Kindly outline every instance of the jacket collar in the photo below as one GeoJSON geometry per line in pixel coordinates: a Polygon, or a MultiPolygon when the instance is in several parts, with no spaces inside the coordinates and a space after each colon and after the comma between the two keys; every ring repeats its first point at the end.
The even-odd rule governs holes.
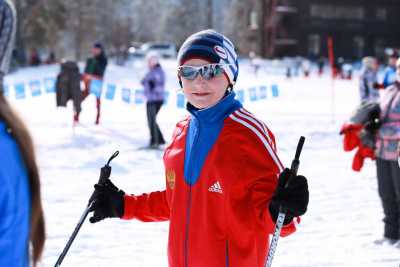
{"type": "Polygon", "coordinates": [[[4,121],[0,120],[0,135],[5,134],[3,133],[7,132],[7,127],[4,121]]]}
{"type": "Polygon", "coordinates": [[[242,106],[235,98],[235,94],[232,90],[224,96],[217,104],[208,108],[202,109],[198,109],[196,108],[188,102],[187,105],[187,109],[191,115],[191,119],[199,121],[202,124],[215,124],[220,122],[230,115],[235,107],[236,106],[242,106]]]}

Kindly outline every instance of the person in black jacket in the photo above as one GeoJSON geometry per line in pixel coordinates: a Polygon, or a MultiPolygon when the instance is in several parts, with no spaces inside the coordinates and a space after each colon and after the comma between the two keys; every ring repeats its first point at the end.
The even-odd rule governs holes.
{"type": "MultiPolygon", "coordinates": [[[[85,89],[83,92],[83,101],[89,94],[90,82],[95,79],[100,80],[104,80],[103,79],[107,64],[107,58],[103,47],[101,43],[95,43],[92,48],[92,57],[87,59],[85,68],[83,76],[83,80],[85,85],[85,89]]],[[[100,116],[100,105],[101,107],[100,97],[97,97],[96,102],[97,113],[96,118],[95,125],[99,124],[100,116]]]]}
{"type": "Polygon", "coordinates": [[[74,123],[79,122],[79,116],[81,109],[82,93],[80,83],[80,73],[79,68],[76,62],[72,61],[65,61],[61,63],[61,70],[57,77],[56,84],[56,101],[57,107],[61,106],[65,107],[68,101],[68,100],[72,99],[74,108],[74,123]]]}

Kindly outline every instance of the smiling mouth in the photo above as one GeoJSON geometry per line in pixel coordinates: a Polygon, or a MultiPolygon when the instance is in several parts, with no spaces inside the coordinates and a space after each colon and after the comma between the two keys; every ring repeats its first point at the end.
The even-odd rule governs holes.
{"type": "Polygon", "coordinates": [[[209,93],[193,93],[193,95],[198,96],[205,96],[211,94],[209,93]]]}

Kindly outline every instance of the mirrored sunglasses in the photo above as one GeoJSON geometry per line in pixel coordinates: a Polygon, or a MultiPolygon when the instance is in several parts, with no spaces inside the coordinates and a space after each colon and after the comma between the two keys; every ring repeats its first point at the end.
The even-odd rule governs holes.
{"type": "Polygon", "coordinates": [[[201,66],[197,66],[183,65],[178,67],[178,72],[179,76],[185,79],[189,80],[193,80],[200,74],[204,79],[209,80],[220,75],[224,73],[224,67],[231,65],[229,64],[209,64],[201,66]]]}

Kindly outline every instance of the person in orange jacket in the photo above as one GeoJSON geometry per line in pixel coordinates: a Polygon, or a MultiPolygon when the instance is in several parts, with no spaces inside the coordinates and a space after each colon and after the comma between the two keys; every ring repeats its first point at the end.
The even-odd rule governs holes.
{"type": "Polygon", "coordinates": [[[170,144],[165,150],[164,157],[166,189],[140,195],[130,195],[117,188],[110,180],[95,186],[95,201],[90,210],[94,212],[90,222],[94,223],[110,217],[118,217],[122,219],[137,219],[145,222],[164,221],[169,220],[168,262],[170,267],[181,267],[264,266],[269,243],[269,234],[273,233],[280,205],[288,210],[281,235],[285,236],[294,232],[301,216],[306,212],[309,196],[307,181],[304,176],[298,176],[283,167],[277,154],[274,136],[265,124],[244,108],[235,98],[233,87],[238,75],[238,59],[232,42],[225,36],[212,30],[204,30],[190,36],[182,45],[178,54],[178,78],[188,103],[186,108],[190,114],[187,118],[177,124],[170,144]]]}

